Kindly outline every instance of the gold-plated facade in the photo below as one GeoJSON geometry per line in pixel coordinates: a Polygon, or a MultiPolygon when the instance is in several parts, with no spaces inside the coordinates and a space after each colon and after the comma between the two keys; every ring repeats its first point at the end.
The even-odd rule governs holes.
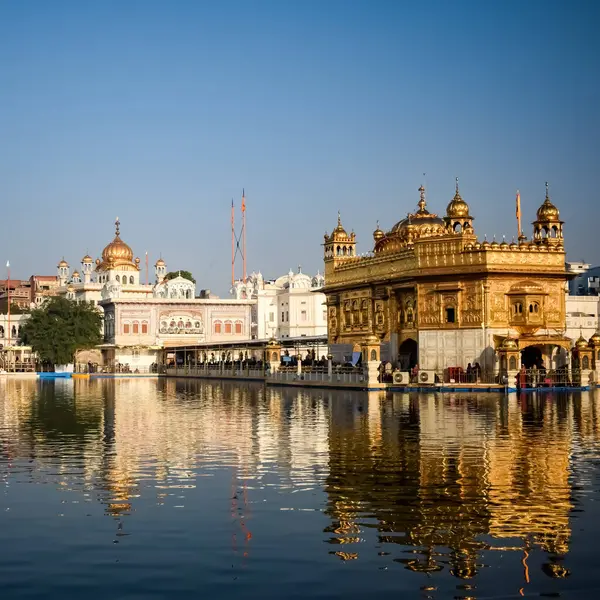
{"type": "Polygon", "coordinates": [[[373,251],[367,255],[356,256],[354,234],[347,236],[340,219],[332,234],[325,236],[325,293],[327,297],[329,341],[332,350],[348,348],[373,333],[386,347],[381,354],[394,362],[403,351],[402,344],[408,340],[418,344],[418,355],[411,361],[426,368],[439,369],[455,364],[463,366],[474,361],[493,367],[495,350],[506,336],[511,336],[520,349],[539,343],[550,360],[558,348],[571,346],[563,335],[566,328],[565,301],[566,272],[562,222],[558,210],[550,201],[548,192],[533,224],[533,239],[520,238],[518,243],[481,240],[476,235],[469,206],[460,195],[457,181],[455,195],[449,203],[444,218],[428,211],[424,186],[419,187],[418,209],[385,232],[376,227],[373,251]]]}

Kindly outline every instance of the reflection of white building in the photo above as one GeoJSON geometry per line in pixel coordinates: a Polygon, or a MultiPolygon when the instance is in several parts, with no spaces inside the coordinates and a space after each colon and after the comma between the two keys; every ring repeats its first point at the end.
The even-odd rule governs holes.
{"type": "Polygon", "coordinates": [[[319,272],[314,278],[307,275],[299,268],[297,273],[290,272],[274,280],[264,280],[261,273],[252,273],[245,281],[241,280],[236,281],[231,292],[236,299],[250,299],[254,301],[252,308],[252,338],[257,339],[279,338],[327,335],[327,314],[324,295],[319,290],[324,284],[324,278],[319,272]]]}

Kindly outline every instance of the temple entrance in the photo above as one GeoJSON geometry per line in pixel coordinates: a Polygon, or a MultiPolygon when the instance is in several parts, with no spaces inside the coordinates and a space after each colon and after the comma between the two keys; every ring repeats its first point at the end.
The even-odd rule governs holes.
{"type": "Polygon", "coordinates": [[[536,346],[527,346],[521,353],[521,361],[522,365],[524,365],[526,369],[530,369],[534,367],[534,366],[538,367],[543,364],[542,353],[541,349],[536,346]]]}
{"type": "Polygon", "coordinates": [[[412,339],[407,339],[400,345],[398,355],[398,362],[400,370],[407,371],[413,368],[418,363],[418,345],[416,341],[412,339]]]}

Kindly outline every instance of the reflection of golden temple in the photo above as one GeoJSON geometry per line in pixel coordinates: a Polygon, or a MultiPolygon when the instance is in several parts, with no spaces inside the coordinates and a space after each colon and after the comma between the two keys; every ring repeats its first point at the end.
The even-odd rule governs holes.
{"type": "MultiPolygon", "coordinates": [[[[380,541],[430,548],[425,557],[401,561],[411,570],[436,570],[449,561],[453,576],[466,580],[476,576],[481,561],[478,556],[483,549],[524,552],[532,544],[551,554],[567,554],[570,535],[571,488],[569,479],[572,432],[575,425],[572,409],[552,403],[541,408],[530,397],[524,406],[483,395],[475,401],[459,395],[410,399],[408,394],[394,394],[392,412],[381,411],[381,442],[374,446],[360,416],[351,421],[333,417],[330,438],[330,471],[327,487],[332,525],[326,530],[347,543],[356,543],[364,531],[361,514],[377,518],[380,541]],[[481,538],[489,534],[496,540],[491,547],[481,538]],[[439,547],[452,549],[448,555],[432,550],[439,547]],[[501,540],[522,539],[518,544],[503,544],[501,540]]],[[[587,409],[595,404],[585,402],[587,409]]],[[[600,438],[596,429],[594,439],[600,438]]]]}

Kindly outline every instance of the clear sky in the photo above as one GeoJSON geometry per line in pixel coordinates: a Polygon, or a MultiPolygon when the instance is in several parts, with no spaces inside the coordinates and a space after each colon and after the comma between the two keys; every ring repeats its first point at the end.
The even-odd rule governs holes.
{"type": "Polygon", "coordinates": [[[120,216],[122,237],[142,259],[147,250],[152,264],[161,252],[170,269],[191,269],[201,287],[226,294],[231,272],[230,210],[233,197],[239,210],[242,187],[246,189],[248,268],[273,278],[300,264],[307,273],[322,268],[322,235],[334,227],[339,208],[345,227],[356,231],[360,253],[371,249],[376,220],[386,230],[416,207],[419,186],[425,179],[430,210],[443,213],[454,192],[454,177],[459,176],[462,196],[471,206],[478,234],[510,239],[516,233],[514,192],[520,187],[527,232],[544,195],[545,180],[564,219],[568,258],[600,264],[598,183],[600,164],[600,2],[539,0],[515,1],[264,1],[4,0],[0,2],[0,196],[2,204],[0,258],[10,259],[14,277],[53,273],[62,255],[75,267],[86,252],[96,257],[112,237],[114,216],[120,216]]]}

